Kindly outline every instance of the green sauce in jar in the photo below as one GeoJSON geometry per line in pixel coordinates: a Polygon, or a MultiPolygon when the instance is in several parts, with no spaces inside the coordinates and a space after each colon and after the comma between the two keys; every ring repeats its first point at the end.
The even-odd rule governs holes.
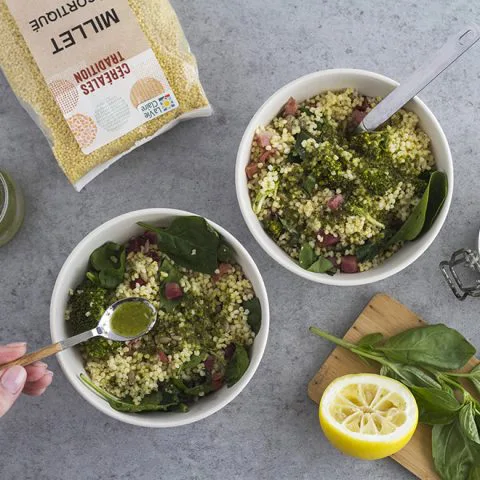
{"type": "Polygon", "coordinates": [[[22,225],[24,217],[24,203],[23,196],[19,188],[8,174],[0,170],[0,246],[4,245],[14,237],[22,225]]]}

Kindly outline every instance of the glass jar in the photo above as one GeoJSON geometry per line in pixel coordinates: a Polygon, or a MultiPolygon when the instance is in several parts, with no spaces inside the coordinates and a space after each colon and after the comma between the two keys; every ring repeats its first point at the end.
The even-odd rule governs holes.
{"type": "Polygon", "coordinates": [[[474,297],[480,297],[480,256],[479,252],[468,249],[461,249],[453,253],[449,261],[444,261],[440,263],[440,267],[445,278],[452,291],[458,299],[463,300],[469,296],[474,297]]]}
{"type": "Polygon", "coordinates": [[[22,225],[24,217],[24,201],[23,196],[18,186],[6,172],[0,170],[0,247],[4,245],[14,237],[22,225]]]}

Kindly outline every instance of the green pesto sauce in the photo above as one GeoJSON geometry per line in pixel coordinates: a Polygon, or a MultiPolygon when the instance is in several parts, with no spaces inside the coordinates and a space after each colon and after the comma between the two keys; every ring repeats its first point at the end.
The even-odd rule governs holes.
{"type": "Polygon", "coordinates": [[[153,314],[150,308],[146,304],[139,302],[127,302],[118,306],[111,318],[111,327],[113,332],[118,335],[125,337],[136,337],[146,332],[153,319],[153,314]]]}

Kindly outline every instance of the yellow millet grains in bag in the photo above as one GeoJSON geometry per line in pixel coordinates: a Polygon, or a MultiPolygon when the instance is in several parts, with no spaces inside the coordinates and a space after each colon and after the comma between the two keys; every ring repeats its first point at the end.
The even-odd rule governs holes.
{"type": "Polygon", "coordinates": [[[168,0],[128,0],[129,5],[148,41],[179,104],[178,108],[148,121],[128,133],[88,154],[83,153],[77,141],[53,96],[16,22],[4,0],[0,0],[0,65],[15,94],[48,138],[55,156],[60,166],[70,181],[78,186],[78,182],[93,169],[107,162],[118,158],[156,134],[163,133],[179,117],[207,116],[212,112],[200,82],[195,58],[190,51],[177,17],[168,0]]]}

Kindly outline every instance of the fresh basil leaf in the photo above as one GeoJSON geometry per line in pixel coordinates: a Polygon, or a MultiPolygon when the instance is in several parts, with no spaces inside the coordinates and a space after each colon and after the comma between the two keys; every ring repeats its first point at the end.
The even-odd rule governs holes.
{"type": "Polygon", "coordinates": [[[451,396],[455,396],[455,393],[452,387],[447,383],[441,379],[439,379],[439,382],[443,391],[451,395],[451,396]]]}
{"type": "Polygon", "coordinates": [[[420,201],[402,226],[390,240],[387,245],[392,245],[404,241],[410,241],[414,240],[427,231],[431,227],[443,205],[448,192],[447,178],[446,174],[439,171],[434,171],[431,176],[427,187],[420,201]]]}
{"type": "Polygon", "coordinates": [[[480,364],[479,364],[473,368],[469,373],[468,379],[471,381],[475,388],[478,394],[479,392],[480,394],[480,364]]]}
{"type": "Polygon", "coordinates": [[[479,463],[480,453],[480,449],[478,445],[465,438],[458,421],[444,425],[434,425],[432,433],[432,453],[435,467],[442,479],[449,480],[460,480],[472,478],[470,475],[476,475],[475,471],[479,463]]]}
{"type": "Polygon", "coordinates": [[[410,387],[420,387],[437,389],[442,390],[441,384],[436,380],[428,373],[424,371],[420,368],[415,366],[410,365],[396,364],[395,363],[391,365],[394,366],[397,373],[398,379],[403,383],[410,387]]]}
{"type": "Polygon", "coordinates": [[[237,383],[247,370],[250,362],[247,351],[243,346],[236,344],[235,352],[226,367],[225,374],[225,378],[226,384],[230,387],[237,383]]]}
{"type": "Polygon", "coordinates": [[[114,242],[107,242],[95,250],[90,256],[89,262],[90,270],[86,275],[91,281],[105,288],[110,289],[116,288],[123,280],[126,268],[125,264],[126,260],[126,254],[125,247],[114,242]]]}
{"type": "Polygon", "coordinates": [[[412,386],[410,388],[416,399],[419,410],[419,415],[421,423],[436,424],[450,423],[455,417],[460,409],[461,406],[455,397],[442,390],[429,388],[412,386]]]}
{"type": "Polygon", "coordinates": [[[374,333],[363,336],[357,343],[357,346],[362,347],[373,347],[379,343],[383,341],[384,337],[383,334],[379,333],[374,333]]]}
{"type": "Polygon", "coordinates": [[[457,418],[457,413],[452,413],[430,412],[426,411],[419,407],[419,422],[428,425],[432,426],[437,425],[444,425],[452,423],[457,418]]]}
{"type": "Polygon", "coordinates": [[[388,359],[399,362],[412,365],[423,365],[440,369],[449,370],[454,370],[462,368],[475,353],[476,349],[457,331],[442,324],[438,324],[424,327],[419,327],[407,330],[387,339],[385,343],[381,346],[377,347],[388,359]]]}
{"type": "Polygon", "coordinates": [[[331,261],[324,257],[320,256],[308,269],[308,271],[316,273],[326,273],[331,271],[335,268],[334,267],[331,261]]]}
{"type": "Polygon", "coordinates": [[[316,256],[313,248],[307,243],[305,243],[301,248],[299,255],[299,262],[301,267],[305,269],[307,269],[311,267],[315,261],[316,260],[316,256]]]}
{"type": "Polygon", "coordinates": [[[480,480],[480,461],[477,457],[476,464],[476,465],[471,468],[470,471],[468,478],[468,480],[480,480]]]}
{"type": "Polygon", "coordinates": [[[202,217],[192,216],[186,216],[175,218],[168,228],[159,228],[143,223],[138,223],[142,227],[157,234],[158,245],[161,251],[167,254],[173,261],[179,265],[197,272],[213,274],[218,266],[218,260],[217,253],[220,241],[219,236],[202,217]]]}
{"type": "Polygon", "coordinates": [[[473,442],[479,444],[480,444],[480,437],[477,425],[475,419],[476,412],[473,403],[467,401],[462,407],[459,414],[459,419],[460,425],[465,436],[473,442]]]}
{"type": "Polygon", "coordinates": [[[316,181],[314,177],[309,175],[310,176],[307,176],[303,183],[303,188],[310,196],[313,192],[316,184],[316,181]]]}
{"type": "Polygon", "coordinates": [[[243,303],[243,308],[249,311],[248,318],[248,323],[250,327],[255,334],[259,334],[258,333],[261,327],[261,320],[262,316],[260,300],[256,297],[243,303]]]}

